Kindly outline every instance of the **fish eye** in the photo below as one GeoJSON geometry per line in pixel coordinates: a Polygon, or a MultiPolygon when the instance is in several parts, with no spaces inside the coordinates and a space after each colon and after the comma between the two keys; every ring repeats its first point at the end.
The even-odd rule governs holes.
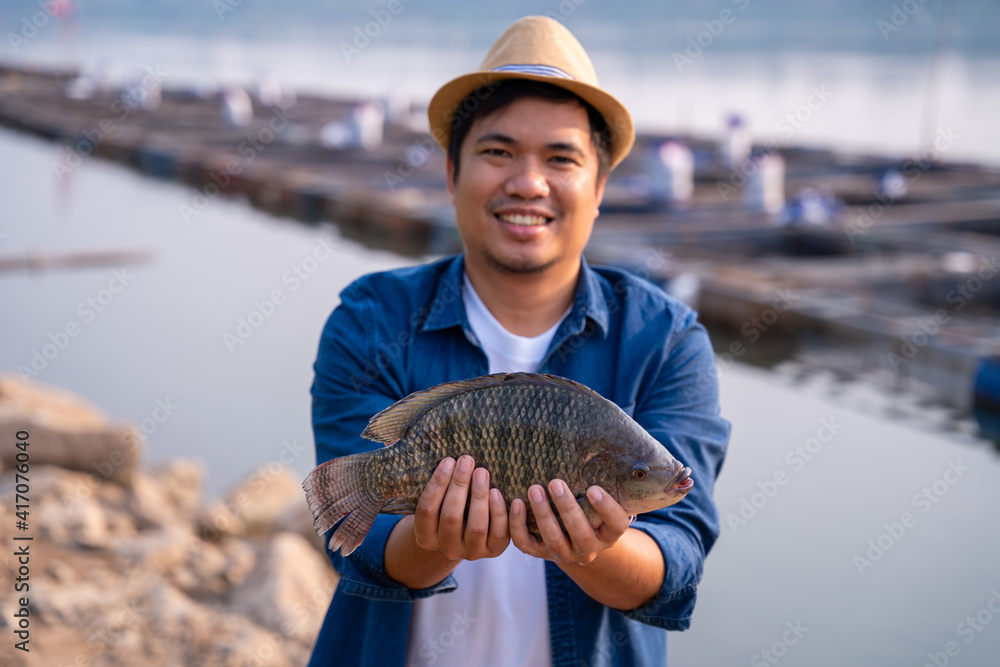
{"type": "Polygon", "coordinates": [[[633,466],[632,472],[633,476],[637,479],[644,479],[647,475],[649,471],[648,465],[642,461],[637,461],[633,466]]]}

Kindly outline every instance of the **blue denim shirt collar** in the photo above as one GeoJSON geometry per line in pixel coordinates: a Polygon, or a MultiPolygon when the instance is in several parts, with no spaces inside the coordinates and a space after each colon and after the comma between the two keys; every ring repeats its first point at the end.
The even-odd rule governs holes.
{"type": "MultiPolygon", "coordinates": [[[[554,337],[550,349],[555,349],[571,336],[585,331],[587,319],[591,320],[597,328],[602,339],[607,337],[610,313],[602,291],[599,277],[581,254],[581,278],[578,283],[572,308],[554,337]]],[[[464,255],[460,254],[453,258],[441,277],[433,299],[427,308],[427,316],[420,328],[422,332],[444,329],[457,326],[462,328],[469,337],[472,333],[461,292],[464,279],[464,255]]]]}

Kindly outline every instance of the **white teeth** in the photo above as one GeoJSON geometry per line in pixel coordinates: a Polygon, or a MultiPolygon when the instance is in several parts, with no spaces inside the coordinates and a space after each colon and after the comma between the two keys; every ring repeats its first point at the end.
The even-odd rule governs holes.
{"type": "Polygon", "coordinates": [[[502,220],[509,223],[521,226],[536,226],[545,224],[546,220],[544,217],[529,216],[510,214],[506,214],[497,216],[502,220]]]}

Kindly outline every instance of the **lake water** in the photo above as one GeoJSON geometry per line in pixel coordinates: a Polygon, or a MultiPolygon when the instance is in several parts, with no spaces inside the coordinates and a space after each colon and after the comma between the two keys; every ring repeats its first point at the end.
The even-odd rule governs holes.
{"type": "MultiPolygon", "coordinates": [[[[969,420],[954,419],[943,409],[861,383],[847,384],[789,362],[769,371],[738,364],[721,370],[722,411],[733,424],[730,452],[717,487],[723,534],[708,560],[691,631],[670,635],[671,665],[950,665],[995,666],[1000,649],[1000,455],[969,420]]],[[[39,372],[36,380],[68,388],[92,401],[117,420],[148,424],[148,461],[195,456],[207,467],[207,496],[218,496],[257,467],[281,459],[303,476],[314,466],[308,393],[319,334],[341,288],[362,273],[410,264],[415,261],[341,240],[333,226],[312,227],[273,218],[232,199],[218,199],[187,225],[178,211],[191,191],[99,160],[86,160],[63,186],[57,184],[50,166],[62,153],[56,145],[0,129],[0,256],[114,249],[147,250],[154,256],[148,264],[78,270],[0,273],[0,371],[31,365],[32,358],[70,325],[79,331],[39,372]],[[240,345],[225,337],[260,309],[269,313],[240,345]],[[311,264],[302,260],[331,245],[331,259],[311,264]],[[166,421],[151,421],[158,404],[172,406],[166,421]],[[280,304],[258,306],[279,289],[280,304]]],[[[833,94],[788,141],[909,154],[918,149],[933,31],[922,13],[883,43],[874,25],[892,8],[871,5],[862,24],[837,23],[844,48],[820,52],[807,48],[821,33],[803,21],[773,25],[765,3],[756,3],[689,68],[679,72],[670,55],[729,3],[697,3],[680,23],[649,22],[640,33],[625,31],[609,17],[606,40],[585,15],[606,5],[577,2],[580,33],[599,42],[593,57],[603,81],[632,108],[640,127],[714,133],[729,110],[743,111],[758,137],[773,135],[777,121],[806,102],[812,86],[826,86],[833,94]],[[734,44],[758,41],[780,31],[783,53],[733,51],[734,44]],[[854,33],[867,35],[868,53],[851,53],[854,33]]],[[[252,80],[264,67],[302,89],[380,95],[394,87],[419,103],[450,76],[476,66],[493,35],[478,15],[458,17],[444,29],[430,19],[398,21],[349,65],[337,46],[372,7],[342,16],[329,34],[303,26],[300,40],[258,40],[225,31],[265,5],[243,2],[244,11],[219,20],[210,10],[179,37],[119,30],[110,34],[45,30],[16,57],[17,62],[106,64],[110,77],[121,79],[133,68],[160,65],[170,74],[166,85],[252,80]],[[419,49],[400,44],[401,35],[420,36],[419,49]]],[[[960,137],[949,157],[1000,163],[1000,63],[995,38],[970,56],[943,59],[933,125],[953,127],[960,137]]],[[[36,3],[17,1],[3,10],[14,26],[36,3]]],[[[967,36],[996,17],[994,8],[980,21],[966,18],[957,34],[967,36]]],[[[545,13],[561,4],[516,2],[519,13],[545,13]]]]}

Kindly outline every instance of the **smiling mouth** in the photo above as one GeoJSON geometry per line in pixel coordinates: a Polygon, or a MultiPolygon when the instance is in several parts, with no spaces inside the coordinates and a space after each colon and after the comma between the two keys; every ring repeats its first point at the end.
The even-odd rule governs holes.
{"type": "Polygon", "coordinates": [[[550,222],[553,219],[542,216],[514,214],[495,214],[495,217],[503,222],[523,227],[532,227],[541,226],[550,222]]]}

